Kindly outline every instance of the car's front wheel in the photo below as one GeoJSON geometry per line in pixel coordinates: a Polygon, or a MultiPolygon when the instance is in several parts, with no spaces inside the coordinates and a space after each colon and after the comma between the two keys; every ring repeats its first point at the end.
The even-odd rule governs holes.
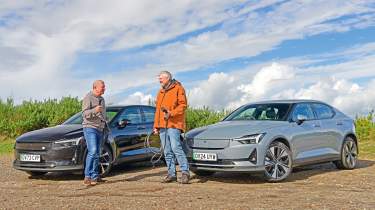
{"type": "Polygon", "coordinates": [[[104,177],[109,174],[110,171],[112,167],[113,158],[112,153],[108,145],[104,145],[100,155],[99,162],[99,173],[101,177],[104,177]]]}
{"type": "Polygon", "coordinates": [[[341,151],[341,159],[337,161],[334,161],[334,163],[338,169],[354,169],[356,165],[358,156],[358,150],[357,145],[354,139],[350,137],[346,137],[343,143],[343,145],[341,151]]]}
{"type": "Polygon", "coordinates": [[[290,174],[292,170],[292,157],[290,149],[284,144],[280,142],[272,142],[267,149],[265,156],[265,170],[264,175],[266,180],[270,182],[278,182],[283,180],[287,178],[290,174]]]}

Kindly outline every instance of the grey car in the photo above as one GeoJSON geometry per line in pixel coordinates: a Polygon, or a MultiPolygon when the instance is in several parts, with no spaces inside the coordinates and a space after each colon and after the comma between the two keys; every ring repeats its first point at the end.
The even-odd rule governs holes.
{"type": "Polygon", "coordinates": [[[204,127],[193,129],[185,134],[184,148],[188,158],[191,170],[198,175],[205,176],[220,171],[253,172],[263,172],[267,181],[276,182],[286,179],[290,174],[293,167],[331,161],[340,169],[353,169],[356,165],[358,154],[358,149],[354,121],[337,109],[323,102],[312,100],[274,100],[243,105],[218,123],[204,127]]]}

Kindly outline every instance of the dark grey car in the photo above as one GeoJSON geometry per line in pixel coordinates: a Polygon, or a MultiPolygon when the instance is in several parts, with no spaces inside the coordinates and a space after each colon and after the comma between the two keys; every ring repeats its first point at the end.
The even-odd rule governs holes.
{"type": "Polygon", "coordinates": [[[355,169],[358,152],[354,121],[337,109],[319,101],[307,100],[281,100],[255,103],[242,106],[230,114],[221,122],[189,131],[186,135],[185,146],[191,170],[199,175],[209,175],[219,171],[264,172],[266,180],[275,182],[283,180],[289,176],[293,167],[316,163],[333,161],[339,169],[355,169]]]}

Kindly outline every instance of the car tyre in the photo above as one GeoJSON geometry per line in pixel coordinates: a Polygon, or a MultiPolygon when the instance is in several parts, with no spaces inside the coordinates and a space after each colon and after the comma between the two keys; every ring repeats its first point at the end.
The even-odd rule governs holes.
{"type": "Polygon", "coordinates": [[[113,156],[111,150],[108,145],[104,145],[100,155],[99,162],[99,173],[101,177],[103,177],[107,176],[110,172],[112,168],[113,164],[113,156]]]}
{"type": "Polygon", "coordinates": [[[350,170],[355,168],[357,162],[358,154],[358,149],[357,144],[354,139],[350,137],[346,137],[343,143],[341,150],[340,156],[340,160],[335,161],[333,162],[336,166],[339,169],[350,170]]]}
{"type": "Polygon", "coordinates": [[[272,182],[279,182],[285,180],[290,174],[292,170],[292,155],[290,150],[286,145],[281,142],[276,141],[276,142],[271,143],[267,149],[265,156],[265,169],[264,176],[267,181],[272,182]]]}
{"type": "Polygon", "coordinates": [[[32,176],[41,176],[47,174],[48,172],[34,171],[26,171],[26,173],[32,176]]]}

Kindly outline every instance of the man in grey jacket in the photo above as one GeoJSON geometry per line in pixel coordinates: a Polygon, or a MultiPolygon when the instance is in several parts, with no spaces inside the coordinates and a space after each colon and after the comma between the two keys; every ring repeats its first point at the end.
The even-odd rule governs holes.
{"type": "Polygon", "coordinates": [[[102,96],[105,91],[105,86],[104,81],[100,80],[96,80],[93,84],[93,88],[84,98],[82,104],[82,109],[83,123],[82,121],[84,135],[88,151],[85,165],[85,169],[84,174],[85,174],[84,183],[86,185],[96,185],[99,179],[100,179],[98,171],[100,152],[101,148],[100,148],[103,135],[103,131],[105,127],[106,123],[106,119],[105,102],[102,96]]]}

